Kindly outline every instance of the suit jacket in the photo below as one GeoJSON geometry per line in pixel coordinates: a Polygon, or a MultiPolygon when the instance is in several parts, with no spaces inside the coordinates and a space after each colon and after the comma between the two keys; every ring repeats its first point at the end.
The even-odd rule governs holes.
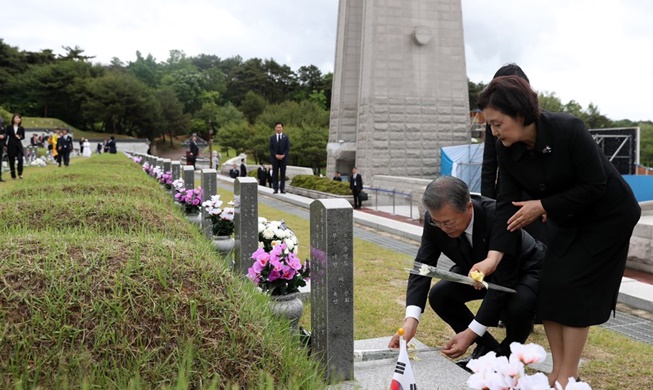
{"type": "Polygon", "coordinates": [[[485,136],[483,156],[481,182],[481,195],[494,199],[496,200],[498,180],[497,182],[498,168],[496,146],[497,138],[492,134],[491,127],[488,123],[485,130],[485,136]]]}
{"type": "Polygon", "coordinates": [[[349,180],[350,185],[350,189],[353,191],[360,192],[363,188],[363,182],[362,177],[360,173],[356,174],[356,179],[354,179],[353,175],[349,177],[351,178],[349,180]]]}
{"type": "Polygon", "coordinates": [[[285,156],[281,161],[286,162],[287,160],[290,148],[290,141],[287,135],[282,133],[280,142],[277,141],[277,134],[272,135],[269,140],[269,144],[270,158],[271,162],[277,161],[275,156],[278,154],[281,154],[285,156]]]}
{"type": "Polygon", "coordinates": [[[241,163],[240,168],[240,176],[242,177],[246,177],[247,175],[247,169],[245,164],[243,163],[241,163]]]}
{"type": "Polygon", "coordinates": [[[7,148],[8,153],[24,154],[22,142],[25,138],[25,131],[22,126],[18,126],[16,132],[11,124],[6,127],[5,132],[5,137],[7,148]],[[19,138],[15,138],[17,134],[19,138]]]}
{"type": "Polygon", "coordinates": [[[109,141],[107,143],[108,152],[114,154],[116,154],[117,153],[116,144],[114,139],[109,139],[109,141]]]}
{"type": "Polygon", "coordinates": [[[259,167],[257,173],[257,177],[259,181],[266,181],[268,176],[268,170],[261,167],[259,167]]]}
{"type": "Polygon", "coordinates": [[[191,141],[189,146],[189,150],[192,155],[195,161],[199,153],[199,149],[196,143],[192,141],[191,141]]]}
{"type": "Polygon", "coordinates": [[[6,130],[5,128],[0,126],[0,136],[4,136],[2,137],[4,138],[0,139],[0,156],[2,155],[5,144],[6,146],[7,141],[6,130]]]}
{"type": "Polygon", "coordinates": [[[529,151],[522,142],[506,147],[497,142],[497,154],[501,173],[497,207],[498,216],[496,223],[504,228],[493,243],[493,249],[505,252],[514,247],[514,236],[505,229],[507,220],[518,210],[510,202],[520,200],[523,190],[533,199],[540,199],[547,214],[547,224],[549,236],[548,248],[559,256],[563,255],[574,240],[579,239],[591,255],[595,255],[625,238],[630,236],[632,228],[640,218],[641,210],[629,186],[599,148],[581,120],[569,114],[544,112],[536,120],[537,133],[535,147],[529,151]]]}
{"type": "MultiPolygon", "coordinates": [[[[420,246],[415,261],[436,266],[440,255],[444,254],[455,263],[451,270],[457,273],[467,275],[472,266],[486,258],[495,223],[495,200],[476,195],[472,195],[472,200],[474,211],[472,254],[466,253],[460,249],[459,238],[452,238],[447,235],[439,228],[431,224],[431,217],[429,213],[425,212],[425,222],[420,246]]],[[[521,276],[526,273],[538,275],[544,258],[545,246],[520,229],[518,237],[520,249],[517,256],[506,254],[493,274],[489,275],[485,280],[510,288],[514,287],[521,276]]],[[[476,315],[476,319],[479,323],[489,326],[496,324],[511,294],[494,290],[488,290],[476,315]]],[[[406,304],[419,306],[423,313],[432,278],[411,274],[408,281],[406,304]]]]}

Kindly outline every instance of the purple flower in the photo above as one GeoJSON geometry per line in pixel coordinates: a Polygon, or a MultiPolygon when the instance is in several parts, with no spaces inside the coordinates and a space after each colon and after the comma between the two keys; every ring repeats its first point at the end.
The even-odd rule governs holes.
{"type": "Polygon", "coordinates": [[[273,269],[270,273],[268,277],[268,281],[272,282],[280,278],[281,274],[279,270],[273,269]]]}

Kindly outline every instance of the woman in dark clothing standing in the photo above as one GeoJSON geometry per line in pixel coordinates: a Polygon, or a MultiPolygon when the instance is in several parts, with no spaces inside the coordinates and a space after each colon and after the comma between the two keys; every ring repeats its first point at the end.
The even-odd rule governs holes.
{"type": "Polygon", "coordinates": [[[471,268],[488,274],[494,271],[504,253],[513,253],[517,237],[514,232],[528,225],[538,218],[544,218],[548,233],[549,244],[540,279],[538,313],[543,322],[553,357],[553,368],[548,380],[552,386],[557,381],[565,388],[569,378],[578,376],[578,366],[590,326],[606,322],[616,306],[617,296],[626,261],[632,231],[640,216],[641,210],[629,186],[600,150],[581,120],[569,114],[540,111],[536,94],[525,80],[515,76],[504,76],[493,79],[479,97],[479,106],[499,141],[496,145],[500,176],[497,204],[497,236],[493,237],[487,259],[471,268]],[[522,191],[529,195],[531,200],[522,201],[522,191]]]}
{"type": "Polygon", "coordinates": [[[199,149],[196,143],[197,139],[197,137],[196,136],[192,136],[189,146],[188,164],[193,165],[193,169],[196,169],[195,165],[197,160],[197,157],[199,153],[199,149]]]}
{"type": "Polygon", "coordinates": [[[18,160],[17,169],[19,178],[22,179],[24,150],[23,148],[22,141],[25,137],[25,129],[21,126],[22,122],[22,117],[17,113],[13,115],[11,122],[7,127],[5,131],[5,135],[10,169],[12,178],[16,179],[16,159],[18,160]]]}

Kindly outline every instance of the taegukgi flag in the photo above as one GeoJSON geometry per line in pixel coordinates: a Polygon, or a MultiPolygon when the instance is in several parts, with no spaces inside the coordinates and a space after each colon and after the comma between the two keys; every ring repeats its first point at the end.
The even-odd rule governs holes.
{"type": "Polygon", "coordinates": [[[403,337],[404,331],[402,327],[398,331],[400,338],[400,350],[397,362],[390,387],[390,390],[417,390],[417,386],[415,380],[408,356],[406,342],[403,337]]]}

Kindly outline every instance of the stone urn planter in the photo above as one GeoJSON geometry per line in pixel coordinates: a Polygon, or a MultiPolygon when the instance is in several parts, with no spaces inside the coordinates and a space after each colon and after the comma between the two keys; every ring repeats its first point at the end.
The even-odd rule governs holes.
{"type": "Polygon", "coordinates": [[[284,318],[289,321],[294,330],[298,330],[298,324],[304,309],[304,305],[302,301],[299,297],[299,292],[285,295],[280,295],[270,296],[270,301],[272,310],[275,315],[280,318],[284,318]]]}
{"type": "Polygon", "coordinates": [[[198,226],[201,226],[201,215],[199,211],[197,212],[186,213],[186,218],[192,223],[198,226]]]}
{"type": "Polygon", "coordinates": [[[225,256],[232,252],[234,248],[235,242],[234,238],[230,236],[213,236],[213,246],[221,255],[225,256]]]}

